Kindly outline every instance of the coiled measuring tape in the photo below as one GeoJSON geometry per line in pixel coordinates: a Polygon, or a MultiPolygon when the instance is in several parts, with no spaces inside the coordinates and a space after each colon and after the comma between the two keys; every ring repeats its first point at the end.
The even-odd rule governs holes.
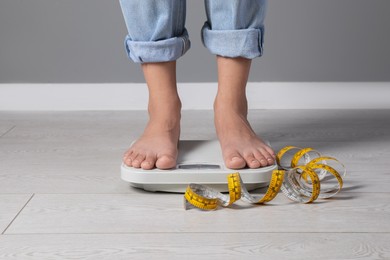
{"type": "Polygon", "coordinates": [[[311,148],[301,148],[293,146],[286,146],[280,150],[276,156],[276,160],[279,169],[273,171],[268,189],[264,195],[251,195],[246,188],[238,172],[227,175],[229,192],[228,196],[206,186],[198,184],[189,184],[184,195],[184,205],[186,210],[195,207],[204,210],[212,210],[217,209],[219,205],[223,207],[228,207],[236,201],[242,198],[246,201],[253,204],[263,204],[274,199],[280,191],[291,200],[302,203],[310,203],[319,198],[325,199],[334,196],[342,189],[343,183],[342,176],[346,176],[346,169],[344,165],[334,157],[324,156],[317,151],[311,148]]]}

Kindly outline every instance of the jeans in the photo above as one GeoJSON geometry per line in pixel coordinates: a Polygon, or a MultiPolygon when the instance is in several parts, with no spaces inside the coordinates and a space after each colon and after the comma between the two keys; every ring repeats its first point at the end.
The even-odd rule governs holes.
{"type": "MultiPolygon", "coordinates": [[[[186,11],[186,0],[119,0],[128,32],[124,41],[126,53],[131,60],[137,63],[173,61],[178,59],[190,49],[191,45],[188,32],[185,27],[186,11]]],[[[267,4],[267,0],[204,0],[207,18],[201,30],[202,44],[213,54],[228,57],[243,57],[249,59],[262,56],[264,41],[264,21],[267,4]]]]}

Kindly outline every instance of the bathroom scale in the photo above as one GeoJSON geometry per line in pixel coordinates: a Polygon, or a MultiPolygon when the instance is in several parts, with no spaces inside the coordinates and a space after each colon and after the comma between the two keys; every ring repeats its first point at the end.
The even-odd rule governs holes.
{"type": "Polygon", "coordinates": [[[209,186],[221,192],[228,192],[227,175],[235,172],[239,172],[245,185],[248,190],[252,190],[269,185],[273,169],[277,169],[277,164],[270,166],[254,169],[247,168],[236,170],[227,168],[223,161],[220,145],[218,140],[179,140],[179,151],[176,168],[165,170],[156,169],[146,170],[130,167],[122,163],[121,168],[121,177],[124,181],[129,182],[131,186],[149,191],[160,191],[167,192],[184,193],[189,183],[195,183],[209,186]]]}

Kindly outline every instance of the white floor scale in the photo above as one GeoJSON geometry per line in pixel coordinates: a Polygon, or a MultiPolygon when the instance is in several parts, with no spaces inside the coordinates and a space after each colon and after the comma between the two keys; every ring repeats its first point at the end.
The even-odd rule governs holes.
{"type": "Polygon", "coordinates": [[[123,164],[121,166],[121,178],[125,181],[129,182],[131,186],[143,189],[149,191],[158,191],[184,193],[189,183],[194,183],[206,185],[214,188],[221,192],[228,192],[227,180],[226,175],[232,173],[239,172],[244,183],[247,189],[251,190],[266,186],[268,185],[271,177],[272,171],[278,168],[276,164],[271,166],[254,169],[247,168],[238,170],[233,170],[225,167],[222,156],[220,146],[218,140],[181,140],[179,143],[179,154],[176,168],[167,170],[151,169],[153,170],[145,170],[129,167],[123,164]]]}

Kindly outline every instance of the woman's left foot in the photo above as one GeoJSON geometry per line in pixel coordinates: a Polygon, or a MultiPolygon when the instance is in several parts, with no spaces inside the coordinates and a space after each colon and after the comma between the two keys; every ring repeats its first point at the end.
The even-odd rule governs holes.
{"type": "Polygon", "coordinates": [[[217,95],[214,105],[215,126],[218,138],[221,146],[223,158],[226,166],[231,169],[241,169],[246,167],[253,168],[258,168],[273,165],[275,161],[275,153],[262,139],[258,137],[251,127],[247,119],[247,108],[246,100],[241,101],[246,104],[239,105],[235,104],[228,104],[232,101],[217,95]]]}

